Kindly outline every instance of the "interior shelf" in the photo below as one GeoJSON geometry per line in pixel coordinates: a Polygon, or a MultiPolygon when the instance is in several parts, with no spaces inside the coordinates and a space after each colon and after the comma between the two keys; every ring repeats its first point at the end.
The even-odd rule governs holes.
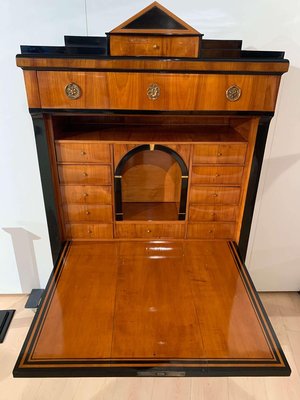
{"type": "Polygon", "coordinates": [[[140,221],[160,221],[164,220],[167,221],[178,220],[178,205],[174,202],[123,202],[122,206],[123,208],[123,220],[140,221]]]}

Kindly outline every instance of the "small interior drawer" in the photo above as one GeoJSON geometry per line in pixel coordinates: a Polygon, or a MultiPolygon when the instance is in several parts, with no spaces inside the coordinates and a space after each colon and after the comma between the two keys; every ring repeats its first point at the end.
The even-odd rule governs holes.
{"type": "Polygon", "coordinates": [[[221,184],[238,185],[241,183],[243,174],[243,167],[233,166],[235,167],[229,166],[192,166],[192,183],[197,184],[221,184]]]}
{"type": "Polygon", "coordinates": [[[185,227],[184,223],[162,224],[155,224],[147,223],[137,224],[123,223],[121,222],[116,224],[116,237],[121,238],[184,238],[185,231],[185,227]]]}
{"type": "Polygon", "coordinates": [[[56,156],[58,162],[89,162],[106,163],[110,163],[111,159],[110,154],[110,148],[109,144],[93,143],[87,143],[81,142],[77,143],[65,141],[57,141],[55,145],[56,147],[56,156]]]}
{"type": "Polygon", "coordinates": [[[81,185],[77,186],[73,185],[60,185],[60,189],[62,201],[63,204],[67,203],[70,204],[103,204],[112,204],[112,191],[111,186],[87,186],[81,185]]]}
{"type": "Polygon", "coordinates": [[[111,171],[109,166],[95,165],[94,166],[88,165],[58,165],[58,170],[60,183],[68,184],[72,184],[103,185],[111,185],[111,171]]]}
{"type": "Polygon", "coordinates": [[[68,239],[109,239],[113,238],[113,224],[95,224],[81,223],[83,224],[77,223],[79,224],[66,224],[66,235],[68,239]]]}
{"type": "Polygon", "coordinates": [[[240,197],[240,187],[214,187],[200,186],[192,185],[190,191],[190,204],[220,204],[235,205],[239,203],[240,197]]]}
{"type": "Polygon", "coordinates": [[[210,239],[226,239],[230,240],[233,239],[235,231],[235,223],[222,223],[218,222],[212,223],[208,223],[202,222],[204,223],[192,223],[188,224],[187,234],[187,238],[210,239]]]}
{"type": "Polygon", "coordinates": [[[112,206],[108,205],[98,205],[86,204],[82,205],[78,204],[65,204],[63,208],[65,220],[72,223],[74,222],[89,221],[96,221],[101,223],[105,223],[112,222],[112,206]]]}
{"type": "Polygon", "coordinates": [[[238,207],[234,206],[218,205],[209,205],[191,204],[189,208],[189,220],[192,221],[236,221],[238,211],[238,207]]]}
{"type": "Polygon", "coordinates": [[[247,147],[247,143],[240,143],[236,144],[206,144],[194,145],[193,164],[211,163],[230,164],[244,164],[246,153],[247,147]]]}

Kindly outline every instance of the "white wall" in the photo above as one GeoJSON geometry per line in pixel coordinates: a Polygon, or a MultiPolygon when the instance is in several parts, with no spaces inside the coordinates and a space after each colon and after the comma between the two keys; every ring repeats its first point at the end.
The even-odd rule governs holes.
{"type": "MultiPolygon", "coordinates": [[[[33,132],[27,107],[21,70],[15,67],[15,56],[19,51],[19,44],[63,45],[63,35],[102,35],[150,3],[150,1],[98,0],[43,0],[39,1],[1,0],[0,5],[2,47],[1,51],[0,102],[1,188],[0,227],[0,293],[27,291],[38,282],[44,287],[52,266],[33,132]],[[17,251],[17,259],[14,253],[14,247],[17,251]],[[11,233],[15,239],[13,245],[11,233]]],[[[258,0],[238,2],[234,0],[183,0],[170,1],[164,0],[162,4],[210,38],[243,39],[243,49],[285,50],[291,62],[290,72],[283,77],[276,114],[270,129],[247,258],[247,265],[258,288],[262,290],[300,290],[300,238],[299,225],[300,213],[298,205],[300,195],[299,178],[300,140],[298,133],[300,126],[300,114],[298,110],[300,87],[300,2],[296,0],[258,0]]]]}

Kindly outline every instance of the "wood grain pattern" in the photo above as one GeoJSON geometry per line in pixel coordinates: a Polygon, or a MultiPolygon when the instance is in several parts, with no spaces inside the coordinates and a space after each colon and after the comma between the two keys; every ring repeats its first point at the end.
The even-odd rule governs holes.
{"type": "Polygon", "coordinates": [[[86,186],[82,185],[78,186],[72,185],[60,185],[60,189],[62,201],[62,203],[77,204],[112,204],[112,188],[109,186],[86,186]]]}
{"type": "Polygon", "coordinates": [[[135,223],[131,223],[117,222],[115,226],[115,233],[117,238],[158,238],[156,239],[165,238],[184,238],[185,230],[185,224],[181,222],[177,222],[172,224],[168,223],[159,223],[155,224],[151,223],[141,223],[137,224],[135,223]]]}
{"type": "Polygon", "coordinates": [[[214,166],[209,165],[209,166],[192,166],[192,172],[191,176],[192,180],[192,184],[211,184],[220,185],[224,184],[229,185],[239,185],[241,182],[244,170],[243,167],[231,166],[214,166]]]}
{"type": "MultiPolygon", "coordinates": [[[[284,62],[246,61],[239,59],[239,61],[203,61],[173,60],[167,59],[163,60],[149,59],[95,59],[78,58],[74,59],[54,58],[42,58],[20,57],[16,60],[18,66],[22,68],[30,68],[34,69],[41,68],[51,69],[80,68],[84,70],[94,69],[109,70],[114,69],[128,71],[137,70],[177,71],[200,71],[231,72],[241,72],[245,73],[258,72],[267,72],[271,75],[274,74],[287,72],[289,68],[289,63],[287,60],[284,62]]],[[[277,81],[279,86],[280,76],[277,81]]]]}
{"type": "Polygon", "coordinates": [[[92,165],[84,164],[82,165],[58,165],[58,168],[60,183],[66,184],[83,185],[111,185],[111,171],[110,166],[100,165],[92,165]]]}
{"type": "Polygon", "coordinates": [[[170,36],[154,36],[140,35],[136,36],[132,35],[118,35],[114,35],[110,36],[110,56],[138,56],[171,57],[198,57],[199,49],[199,37],[170,36]]]}
{"type": "Polygon", "coordinates": [[[37,72],[35,71],[23,71],[24,79],[25,83],[26,91],[28,106],[30,108],[40,108],[41,106],[39,89],[37,76],[37,72]]]}
{"type": "Polygon", "coordinates": [[[56,156],[58,162],[67,163],[93,163],[93,162],[106,164],[111,162],[110,155],[110,147],[108,144],[96,143],[79,143],[67,141],[56,141],[55,145],[56,149],[56,156]]]}
{"type": "Polygon", "coordinates": [[[231,240],[234,238],[235,230],[235,224],[233,223],[213,222],[215,223],[198,222],[200,223],[189,223],[187,227],[187,239],[216,239],[231,240]]]}
{"type": "Polygon", "coordinates": [[[90,240],[109,239],[113,238],[113,224],[85,223],[73,223],[71,224],[66,224],[66,234],[68,239],[86,239],[90,240]]]}
{"type": "Polygon", "coordinates": [[[238,213],[238,207],[235,206],[211,205],[191,204],[189,207],[189,221],[236,221],[238,213]]]}
{"type": "Polygon", "coordinates": [[[234,205],[239,204],[240,196],[240,188],[234,187],[210,187],[198,186],[192,185],[190,191],[190,204],[223,204],[234,205]]]}
{"type": "Polygon", "coordinates": [[[237,369],[247,367],[254,371],[272,363],[275,371],[285,373],[285,365],[274,336],[269,331],[251,287],[245,286],[243,271],[233,255],[232,248],[227,242],[197,241],[152,241],[134,242],[130,241],[88,243],[73,242],[69,251],[51,281],[43,303],[18,364],[18,371],[31,374],[32,366],[39,366],[42,374],[50,368],[58,377],[68,365],[69,373],[83,372],[92,368],[95,375],[101,376],[108,373],[107,368],[118,366],[133,368],[132,373],[136,373],[135,367],[162,367],[165,371],[171,366],[188,374],[190,367],[197,368],[199,375],[216,367],[228,373],[235,364],[237,369]],[[78,318],[79,307],[83,312],[82,318],[78,318]]]}
{"type": "Polygon", "coordinates": [[[218,144],[208,144],[194,145],[193,160],[193,164],[208,164],[212,163],[225,164],[244,164],[246,153],[247,147],[247,143],[239,144],[234,143],[230,144],[224,144],[220,143],[218,144]]]}
{"type": "Polygon", "coordinates": [[[99,223],[112,223],[112,205],[107,205],[83,204],[85,205],[77,204],[65,204],[63,207],[64,212],[65,220],[70,223],[93,221],[99,223]]]}
{"type": "Polygon", "coordinates": [[[38,71],[39,88],[41,96],[41,104],[43,108],[102,109],[145,110],[220,110],[236,111],[240,110],[263,111],[273,111],[275,107],[279,81],[278,76],[250,75],[225,75],[206,74],[202,75],[194,74],[141,73],[97,72],[68,72],[38,71]],[[68,98],[65,93],[65,88],[70,82],[74,82],[80,86],[82,94],[78,99],[74,100],[68,98]],[[242,90],[242,95],[238,101],[232,102],[226,99],[225,92],[232,85],[238,85],[242,90]],[[153,82],[160,86],[160,95],[156,100],[152,100],[147,97],[147,90],[153,82]],[[97,87],[97,92],[93,89],[97,87]]]}

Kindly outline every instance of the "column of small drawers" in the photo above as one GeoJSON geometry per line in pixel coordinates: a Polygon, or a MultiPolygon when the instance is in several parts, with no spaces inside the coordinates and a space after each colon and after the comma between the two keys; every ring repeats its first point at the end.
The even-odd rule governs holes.
{"type": "Polygon", "coordinates": [[[101,143],[77,142],[58,140],[56,143],[56,152],[58,172],[59,178],[63,213],[65,225],[66,239],[107,239],[113,237],[112,193],[111,164],[111,158],[110,145],[101,143]]]}
{"type": "Polygon", "coordinates": [[[247,143],[240,143],[220,144],[216,143],[212,144],[204,144],[194,145],[191,178],[191,184],[189,196],[189,206],[188,215],[189,220],[187,232],[187,238],[214,239],[233,239],[234,237],[240,202],[242,178],[247,147],[247,143]]]}

